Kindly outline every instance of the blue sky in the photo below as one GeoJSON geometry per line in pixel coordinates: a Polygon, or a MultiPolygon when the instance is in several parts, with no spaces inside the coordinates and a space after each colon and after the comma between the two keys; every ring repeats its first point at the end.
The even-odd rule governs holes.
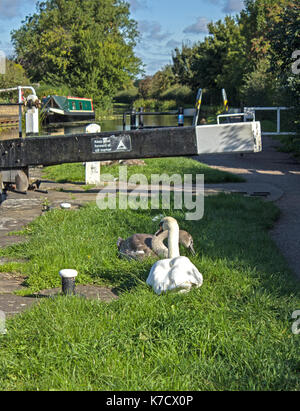
{"type": "MultiPolygon", "coordinates": [[[[136,53],[142,60],[145,65],[146,74],[153,74],[163,66],[171,62],[171,54],[175,47],[188,42],[193,43],[202,39],[207,35],[207,22],[223,19],[227,15],[235,15],[240,12],[243,7],[243,0],[127,0],[131,5],[132,16],[138,23],[139,30],[141,34],[141,39],[136,48],[136,53]]],[[[13,49],[10,40],[10,34],[11,30],[19,28],[24,17],[35,12],[35,1],[31,0],[0,0],[0,50],[4,51],[7,55],[13,55],[13,49]]]]}

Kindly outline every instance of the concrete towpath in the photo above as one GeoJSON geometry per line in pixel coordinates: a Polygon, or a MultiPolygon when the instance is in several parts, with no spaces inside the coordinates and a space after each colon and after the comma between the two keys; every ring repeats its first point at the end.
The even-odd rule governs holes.
{"type": "MultiPolygon", "coordinates": [[[[205,184],[205,195],[213,195],[222,192],[236,192],[250,196],[258,196],[276,203],[281,211],[281,217],[271,232],[272,237],[287,260],[292,270],[300,279],[300,215],[299,211],[300,197],[300,163],[295,160],[292,155],[277,151],[279,143],[264,136],[263,141],[263,152],[254,154],[201,155],[195,159],[215,168],[243,176],[247,181],[243,183],[205,184]]],[[[24,237],[10,235],[42,214],[46,203],[54,208],[58,208],[62,202],[69,202],[74,209],[89,201],[94,201],[100,189],[86,191],[78,184],[60,184],[44,180],[40,188],[49,192],[30,191],[25,195],[9,192],[0,206],[0,248],[22,241],[26,241],[24,237]]],[[[15,295],[14,292],[23,288],[24,278],[8,273],[0,273],[0,310],[9,315],[13,315],[22,311],[42,299],[59,293],[59,289],[45,290],[38,294],[26,297],[15,295]]],[[[108,301],[117,297],[114,291],[106,288],[93,286],[80,286],[79,293],[88,297],[108,301]]],[[[41,178],[41,168],[32,169],[30,174],[32,178],[41,178]]],[[[7,259],[0,258],[0,265],[6,263],[7,259]]],[[[148,195],[148,190],[144,190],[145,195],[148,195]]]]}

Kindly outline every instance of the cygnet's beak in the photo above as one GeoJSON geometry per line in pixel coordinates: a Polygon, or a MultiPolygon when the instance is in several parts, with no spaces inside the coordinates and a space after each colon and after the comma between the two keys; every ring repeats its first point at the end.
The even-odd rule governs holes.
{"type": "Polygon", "coordinates": [[[189,246],[190,252],[191,250],[192,255],[195,255],[196,253],[193,246],[193,244],[192,242],[189,246]]]}
{"type": "Polygon", "coordinates": [[[159,229],[155,234],[155,236],[158,236],[162,231],[163,233],[163,225],[161,222],[159,225],[159,229]]]}

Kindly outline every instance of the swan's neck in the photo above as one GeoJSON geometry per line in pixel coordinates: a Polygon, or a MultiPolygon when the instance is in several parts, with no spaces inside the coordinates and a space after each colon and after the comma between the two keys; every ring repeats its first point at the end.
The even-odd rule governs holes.
{"type": "Polygon", "coordinates": [[[169,227],[168,240],[168,257],[170,258],[174,258],[180,256],[179,247],[179,229],[178,225],[173,224],[169,227]]]}

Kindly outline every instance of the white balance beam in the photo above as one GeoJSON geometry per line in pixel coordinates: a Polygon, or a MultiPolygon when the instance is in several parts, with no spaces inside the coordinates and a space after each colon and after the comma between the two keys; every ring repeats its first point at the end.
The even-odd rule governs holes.
{"type": "Polygon", "coordinates": [[[234,123],[197,126],[196,129],[196,137],[198,154],[219,153],[230,153],[234,152],[247,153],[259,152],[262,150],[261,131],[261,127],[260,122],[244,122],[242,123],[234,123]]]}

